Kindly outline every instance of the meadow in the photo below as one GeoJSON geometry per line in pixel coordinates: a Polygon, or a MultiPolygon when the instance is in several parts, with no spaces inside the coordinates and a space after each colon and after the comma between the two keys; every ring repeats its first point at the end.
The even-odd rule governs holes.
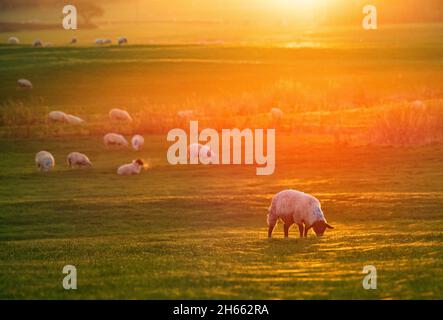
{"type": "MultiPolygon", "coordinates": [[[[411,36],[409,41],[388,45],[394,31],[381,32],[378,38],[347,46],[336,46],[332,40],[322,47],[284,48],[278,46],[180,45],[141,45],[98,47],[81,44],[77,47],[59,46],[35,49],[27,45],[0,45],[0,299],[59,299],[99,298],[160,299],[443,299],[443,195],[442,94],[441,83],[443,47],[428,36],[442,33],[440,25],[421,30],[423,37],[411,36]],[[271,176],[256,176],[254,166],[170,166],[166,160],[166,133],[169,129],[188,125],[176,116],[177,110],[194,109],[201,125],[216,128],[277,127],[276,172],[271,176]],[[289,239],[283,239],[282,224],[278,226],[272,239],[267,238],[266,213],[273,194],[289,187],[311,193],[321,200],[326,217],[335,228],[320,239],[311,234],[307,239],[299,239],[296,228],[291,229],[289,239]],[[143,133],[147,146],[140,152],[128,150],[104,150],[102,135],[111,130],[126,134],[143,133]],[[51,110],[61,110],[82,116],[87,123],[80,127],[47,123],[47,113],[51,110]],[[127,178],[118,177],[115,172],[118,165],[142,157],[150,166],[141,175],[127,178]],[[79,151],[88,155],[94,164],[92,169],[70,171],[64,161],[70,151],[79,151]],[[36,172],[34,154],[43,149],[52,152],[56,159],[56,168],[46,175],[36,172]],[[113,107],[125,107],[136,119],[132,125],[110,124],[106,113],[113,107]],[[76,265],[78,274],[78,289],[69,291],[62,289],[62,267],[68,264],[76,265]],[[378,290],[364,290],[362,269],[365,265],[375,265],[378,272],[378,290]],[[28,78],[35,85],[32,91],[18,91],[15,87],[18,78],[28,78]],[[281,122],[272,122],[267,112],[277,105],[286,113],[281,122]],[[411,101],[422,100],[427,104],[424,110],[411,109],[411,101]],[[398,137],[420,135],[419,141],[398,137]]],[[[398,30],[399,38],[403,39],[404,30],[398,30]]]]}

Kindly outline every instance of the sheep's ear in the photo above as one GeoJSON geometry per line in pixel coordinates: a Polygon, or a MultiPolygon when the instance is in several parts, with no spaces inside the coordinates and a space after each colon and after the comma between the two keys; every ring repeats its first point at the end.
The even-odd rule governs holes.
{"type": "Polygon", "coordinates": [[[334,229],[334,227],[327,223],[325,223],[326,227],[330,229],[334,229]]]}

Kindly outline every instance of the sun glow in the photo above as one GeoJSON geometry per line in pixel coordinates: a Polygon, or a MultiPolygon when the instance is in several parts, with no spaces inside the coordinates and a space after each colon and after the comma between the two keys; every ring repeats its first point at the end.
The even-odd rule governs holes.
{"type": "Polygon", "coordinates": [[[279,8],[280,9],[293,10],[293,9],[302,11],[309,10],[313,9],[318,7],[326,2],[326,0],[276,0],[272,2],[274,6],[279,8]]]}

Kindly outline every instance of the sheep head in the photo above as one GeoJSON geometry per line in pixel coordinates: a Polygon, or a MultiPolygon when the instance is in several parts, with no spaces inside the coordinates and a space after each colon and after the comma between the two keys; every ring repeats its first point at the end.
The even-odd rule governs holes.
{"type": "Polygon", "coordinates": [[[327,228],[332,229],[334,229],[334,227],[333,227],[326,222],[322,220],[318,220],[320,221],[316,221],[312,226],[313,229],[317,236],[322,236],[327,228]]]}

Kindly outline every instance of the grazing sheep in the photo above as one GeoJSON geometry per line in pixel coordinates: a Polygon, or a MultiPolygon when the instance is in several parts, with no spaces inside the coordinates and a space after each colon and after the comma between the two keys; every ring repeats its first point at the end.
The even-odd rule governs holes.
{"type": "Polygon", "coordinates": [[[95,44],[99,45],[103,45],[105,40],[100,38],[99,38],[95,40],[95,44]]]}
{"type": "Polygon", "coordinates": [[[78,152],[72,152],[67,156],[67,160],[68,166],[72,168],[77,167],[91,167],[92,165],[92,163],[86,155],[78,152]]]}
{"type": "Polygon", "coordinates": [[[51,170],[55,165],[55,160],[51,153],[50,153],[46,151],[41,151],[36,154],[35,158],[35,162],[37,166],[38,169],[42,172],[47,172],[51,170]]]}
{"type": "Polygon", "coordinates": [[[211,150],[208,146],[197,143],[194,143],[188,146],[188,158],[191,159],[200,159],[199,156],[200,156],[205,159],[212,159],[215,155],[214,151],[211,150]]]}
{"type": "Polygon", "coordinates": [[[17,87],[18,89],[27,90],[31,90],[33,87],[32,83],[29,80],[25,79],[19,79],[17,82],[17,87]]]}
{"type": "Polygon", "coordinates": [[[77,38],[76,37],[72,37],[70,43],[71,44],[76,44],[77,42],[77,38]]]}
{"type": "Polygon", "coordinates": [[[117,40],[119,45],[126,44],[128,43],[128,41],[126,37],[119,37],[117,40]]]}
{"type": "Polygon", "coordinates": [[[285,190],[278,193],[273,197],[269,212],[267,221],[269,226],[268,233],[268,237],[271,237],[274,228],[279,218],[284,222],[284,231],[285,237],[288,237],[290,226],[295,223],[299,226],[300,237],[307,237],[308,230],[312,227],[317,236],[322,236],[327,228],[334,229],[327,222],[321,209],[320,201],[313,196],[296,190],[285,190]]]}
{"type": "Polygon", "coordinates": [[[42,45],[43,45],[41,40],[40,39],[36,39],[36,41],[35,39],[32,45],[34,47],[42,47],[42,45]]]}
{"type": "Polygon", "coordinates": [[[134,135],[131,140],[131,142],[133,149],[139,151],[142,147],[144,143],[144,139],[143,136],[139,135],[134,135]]]}
{"type": "Polygon", "coordinates": [[[49,120],[53,122],[66,122],[67,120],[67,114],[61,111],[51,111],[48,116],[49,120]]]}
{"type": "Polygon", "coordinates": [[[270,112],[272,120],[275,121],[281,120],[283,117],[283,113],[281,109],[277,108],[272,108],[270,112]]]}
{"type": "Polygon", "coordinates": [[[133,160],[133,162],[132,163],[123,165],[118,168],[117,173],[119,175],[135,175],[140,173],[142,168],[144,164],[142,160],[138,159],[137,160],[133,160]]]}
{"type": "Polygon", "coordinates": [[[194,111],[192,110],[181,110],[183,111],[178,111],[177,114],[179,118],[183,119],[187,119],[191,118],[194,114],[194,111]]]}
{"type": "Polygon", "coordinates": [[[18,38],[16,37],[11,37],[8,39],[8,43],[11,44],[19,44],[20,42],[18,38]]]}
{"type": "Polygon", "coordinates": [[[103,44],[111,44],[112,42],[112,40],[110,39],[104,39],[103,42],[103,44]]]}
{"type": "Polygon", "coordinates": [[[111,122],[112,120],[121,121],[127,121],[132,122],[133,120],[132,118],[127,111],[121,109],[115,108],[111,110],[110,109],[109,115],[111,122]]]}
{"type": "Polygon", "coordinates": [[[66,115],[66,122],[70,124],[80,124],[84,123],[84,120],[79,117],[73,115],[67,114],[66,115]]]}
{"type": "Polygon", "coordinates": [[[128,147],[128,143],[126,139],[122,135],[113,133],[109,133],[104,136],[104,143],[107,148],[108,148],[112,145],[127,147],[128,147]]]}

